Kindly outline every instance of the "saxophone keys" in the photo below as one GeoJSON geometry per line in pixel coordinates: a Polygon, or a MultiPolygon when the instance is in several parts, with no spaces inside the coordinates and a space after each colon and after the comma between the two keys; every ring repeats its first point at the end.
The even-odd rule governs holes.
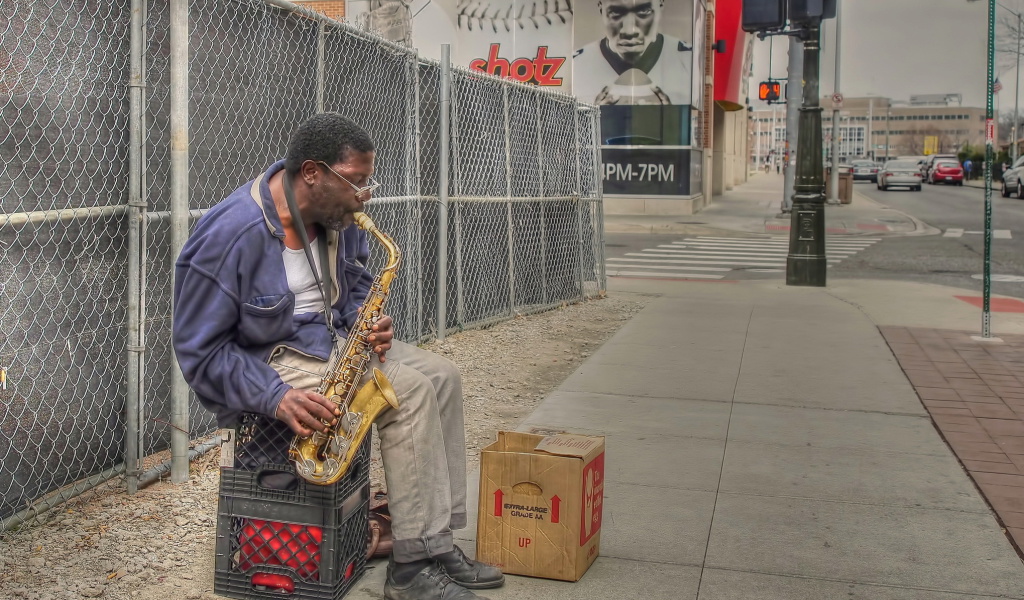
{"type": "Polygon", "coordinates": [[[329,445],[328,461],[334,463],[334,468],[337,468],[337,461],[331,457],[340,456],[344,456],[348,449],[351,445],[351,441],[347,437],[339,435],[334,436],[329,445]]]}
{"type": "Polygon", "coordinates": [[[360,413],[348,412],[341,418],[341,423],[342,429],[347,435],[357,430],[362,421],[362,416],[360,413]]]}

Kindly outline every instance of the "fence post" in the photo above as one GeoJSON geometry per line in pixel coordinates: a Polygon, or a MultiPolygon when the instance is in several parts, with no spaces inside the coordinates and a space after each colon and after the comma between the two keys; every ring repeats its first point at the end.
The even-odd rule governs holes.
{"type": "MultiPolygon", "coordinates": [[[[170,156],[171,254],[172,268],[189,234],[189,55],[188,0],[170,0],[170,139],[171,143],[170,156]]],[[[178,367],[174,365],[172,369],[171,402],[171,443],[172,457],[171,480],[174,484],[188,481],[189,471],[188,449],[189,443],[189,390],[178,367]]]]}
{"type": "Polygon", "coordinates": [[[595,228],[598,233],[595,255],[595,259],[598,267],[599,279],[598,285],[601,292],[606,290],[607,284],[605,257],[605,235],[603,205],[603,184],[601,142],[602,138],[601,131],[600,109],[589,111],[592,123],[593,163],[594,178],[596,182],[595,189],[596,199],[591,202],[597,207],[598,219],[595,228]]]}
{"type": "Polygon", "coordinates": [[[576,142],[575,146],[577,161],[577,192],[578,242],[579,286],[580,299],[585,298],[585,269],[584,262],[586,257],[584,252],[583,237],[584,199],[581,188],[579,172],[581,168],[580,157],[582,146],[580,138],[582,133],[581,130],[580,115],[579,111],[574,111],[575,137],[576,142]]]}
{"type": "Polygon", "coordinates": [[[413,92],[411,118],[412,132],[414,143],[412,148],[414,171],[410,184],[414,198],[414,203],[410,211],[415,224],[413,231],[416,262],[415,278],[410,280],[415,287],[415,318],[416,342],[422,341],[424,334],[423,321],[424,317],[423,302],[424,292],[423,269],[424,254],[423,233],[423,208],[424,202],[422,186],[422,158],[421,137],[423,133],[420,88],[421,80],[420,61],[418,53],[413,59],[412,74],[413,92]]]}
{"type": "Polygon", "coordinates": [[[455,77],[453,72],[449,71],[449,77],[452,88],[449,99],[451,108],[450,117],[450,129],[444,133],[450,137],[451,143],[457,151],[450,155],[455,172],[454,179],[456,202],[454,206],[454,225],[455,229],[454,240],[455,259],[456,323],[461,329],[466,323],[464,268],[464,247],[463,224],[462,218],[465,201],[464,175],[460,158],[460,145],[459,104],[459,97],[455,90],[455,77]]]}
{"type": "Polygon", "coordinates": [[[451,72],[450,44],[442,44],[440,72],[439,180],[438,235],[437,312],[437,339],[442,341],[446,338],[447,322],[447,282],[449,174],[450,128],[451,72]]]}
{"type": "Polygon", "coordinates": [[[537,151],[540,204],[541,268],[542,303],[547,305],[549,297],[549,290],[547,274],[548,263],[547,206],[544,173],[543,146],[543,123],[541,94],[536,93],[537,117],[537,151]]]}
{"type": "Polygon", "coordinates": [[[509,90],[510,85],[502,85],[503,95],[503,103],[505,154],[505,166],[507,202],[506,206],[507,220],[508,264],[509,294],[509,315],[514,316],[516,312],[514,245],[514,223],[512,205],[512,177],[511,134],[509,90]]]}
{"type": "Polygon", "coordinates": [[[316,110],[319,114],[325,111],[325,65],[326,25],[323,19],[318,22],[317,49],[317,65],[316,110]]]}
{"type": "Polygon", "coordinates": [[[141,273],[143,212],[145,207],[142,192],[142,102],[145,74],[143,66],[143,51],[145,34],[144,9],[144,0],[131,0],[130,67],[131,71],[129,87],[130,110],[129,119],[130,136],[129,140],[128,255],[128,316],[126,411],[126,426],[124,462],[127,492],[132,495],[137,492],[140,460],[140,419],[142,368],[144,347],[142,337],[142,290],[141,273]]]}

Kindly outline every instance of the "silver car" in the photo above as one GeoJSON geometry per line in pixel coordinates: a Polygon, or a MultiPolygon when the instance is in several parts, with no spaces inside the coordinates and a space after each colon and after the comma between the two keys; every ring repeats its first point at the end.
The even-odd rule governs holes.
{"type": "Polygon", "coordinates": [[[910,160],[893,160],[887,162],[878,174],[877,187],[881,190],[887,190],[892,187],[908,187],[914,191],[921,191],[923,177],[917,162],[910,160]]]}
{"type": "Polygon", "coordinates": [[[1001,188],[1001,194],[1003,198],[1010,197],[1013,193],[1019,198],[1024,198],[1024,156],[1017,159],[1003,174],[1003,180],[1001,188]]]}

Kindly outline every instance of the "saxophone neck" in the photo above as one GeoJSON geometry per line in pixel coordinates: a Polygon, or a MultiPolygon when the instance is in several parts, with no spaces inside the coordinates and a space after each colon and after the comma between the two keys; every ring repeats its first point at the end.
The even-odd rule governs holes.
{"type": "Polygon", "coordinates": [[[398,247],[390,237],[379,229],[371,218],[365,212],[359,212],[354,214],[355,222],[357,226],[376,238],[385,248],[388,254],[388,261],[382,270],[387,271],[394,271],[398,268],[401,257],[401,253],[398,247]]]}

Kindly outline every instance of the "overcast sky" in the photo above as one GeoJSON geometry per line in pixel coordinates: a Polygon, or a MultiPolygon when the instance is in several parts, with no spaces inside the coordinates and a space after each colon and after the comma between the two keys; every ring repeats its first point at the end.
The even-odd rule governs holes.
{"type": "MultiPolygon", "coordinates": [[[[947,0],[840,0],[842,4],[841,90],[847,97],[875,95],[907,100],[911,95],[957,93],[963,94],[964,106],[985,107],[987,27],[987,1],[947,0]]],[[[998,107],[1004,114],[1014,109],[1015,58],[1011,55],[999,55],[997,59],[997,73],[1004,88],[998,97],[998,107]]],[[[835,22],[830,22],[823,36],[821,94],[832,94],[834,71],[835,22]]],[[[769,38],[764,41],[755,40],[753,83],[767,79],[769,72],[769,38]]],[[[786,78],[788,37],[774,37],[771,74],[776,78],[786,78]]],[[[999,0],[1000,4],[1019,12],[1024,12],[1024,0],[999,0]]],[[[997,23],[1002,17],[1016,18],[997,5],[997,23]]],[[[1009,35],[997,25],[997,35],[1009,35]]],[[[756,95],[756,84],[749,89],[756,95]]],[[[752,101],[759,106],[755,96],[752,101]]]]}

